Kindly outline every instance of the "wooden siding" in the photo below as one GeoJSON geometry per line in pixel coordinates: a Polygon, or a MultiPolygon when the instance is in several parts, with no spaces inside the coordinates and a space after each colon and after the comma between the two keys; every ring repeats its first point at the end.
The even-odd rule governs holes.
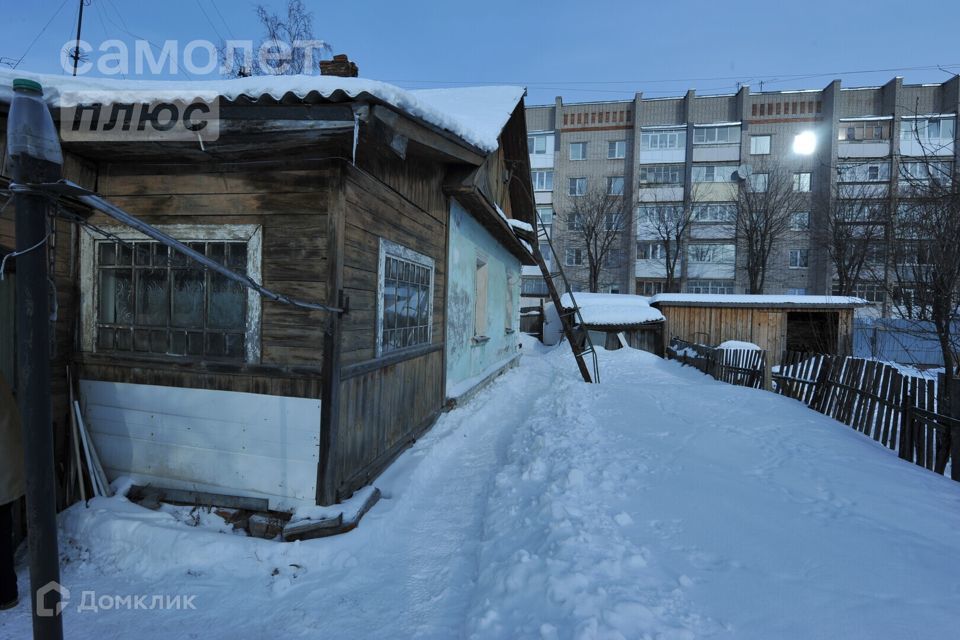
{"type": "MultiPolygon", "coordinates": [[[[342,380],[340,394],[340,428],[335,463],[339,480],[338,497],[347,497],[374,478],[398,455],[434,422],[440,411],[445,396],[439,382],[443,363],[443,348],[390,365],[367,371],[342,380]]],[[[349,376],[349,369],[343,373],[349,376]]]]}
{"type": "Polygon", "coordinates": [[[853,309],[830,309],[802,308],[711,307],[673,306],[660,303],[656,305],[666,317],[665,340],[675,337],[691,342],[714,346],[730,339],[754,343],[769,353],[774,365],[778,363],[787,346],[787,317],[790,312],[795,311],[814,313],[840,313],[838,332],[838,354],[848,354],[852,346],[853,309]]]}
{"type": "Polygon", "coordinates": [[[339,383],[332,391],[333,414],[328,419],[336,432],[330,434],[329,471],[320,492],[327,500],[346,498],[380,473],[408,445],[434,422],[443,404],[445,378],[444,331],[446,300],[447,204],[441,190],[445,167],[425,162],[412,162],[404,169],[396,168],[389,157],[382,157],[371,166],[386,173],[391,183],[384,184],[364,171],[348,165],[343,166],[341,206],[336,209],[331,227],[340,235],[339,251],[343,264],[331,264],[330,283],[340,283],[351,310],[339,321],[339,383]],[[376,358],[379,250],[381,237],[434,259],[432,338],[429,345],[376,358]]]}
{"type": "MultiPolygon", "coordinates": [[[[343,281],[344,294],[350,299],[350,313],[343,318],[342,365],[347,366],[375,358],[379,248],[381,237],[433,258],[435,263],[432,332],[432,344],[442,344],[444,339],[444,319],[446,284],[446,227],[448,214],[444,208],[422,209],[414,201],[387,187],[352,167],[348,167],[344,182],[344,216],[343,281]]],[[[440,194],[441,182],[435,178],[436,194],[440,194]]],[[[442,170],[434,172],[442,178],[442,170]]]]}
{"type": "MultiPolygon", "coordinates": [[[[105,166],[100,177],[100,191],[115,204],[153,225],[187,224],[194,225],[258,224],[262,231],[262,276],[265,287],[310,301],[326,302],[328,209],[339,171],[329,163],[307,163],[305,168],[265,167],[253,169],[241,164],[216,164],[204,166],[140,165],[132,168],[118,165],[105,166]]],[[[84,362],[83,376],[102,380],[318,398],[326,314],[263,300],[260,330],[261,365],[277,369],[258,373],[246,365],[230,365],[179,367],[177,362],[153,362],[117,355],[84,362]],[[292,367],[301,369],[296,375],[281,370],[292,367]]],[[[109,225],[109,220],[97,213],[91,221],[109,225]]]]}

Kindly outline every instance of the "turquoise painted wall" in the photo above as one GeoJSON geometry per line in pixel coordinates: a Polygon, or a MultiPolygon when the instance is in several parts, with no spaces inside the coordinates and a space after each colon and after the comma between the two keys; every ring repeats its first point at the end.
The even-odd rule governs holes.
{"type": "Polygon", "coordinates": [[[446,331],[447,365],[447,397],[455,398],[470,390],[485,377],[518,355],[519,341],[520,261],[499,244],[457,201],[451,199],[451,212],[449,228],[449,261],[447,275],[447,326],[446,331]],[[478,258],[487,263],[486,341],[475,339],[476,282],[478,258]],[[512,310],[508,321],[507,308],[512,310]]]}

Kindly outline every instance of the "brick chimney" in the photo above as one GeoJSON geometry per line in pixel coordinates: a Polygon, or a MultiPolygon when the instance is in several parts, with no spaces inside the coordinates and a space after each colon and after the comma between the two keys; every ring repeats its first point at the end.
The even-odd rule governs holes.
{"type": "Polygon", "coordinates": [[[321,60],[319,64],[321,75],[345,77],[358,77],[358,69],[357,65],[349,60],[347,54],[339,54],[334,56],[332,60],[321,60]]]}

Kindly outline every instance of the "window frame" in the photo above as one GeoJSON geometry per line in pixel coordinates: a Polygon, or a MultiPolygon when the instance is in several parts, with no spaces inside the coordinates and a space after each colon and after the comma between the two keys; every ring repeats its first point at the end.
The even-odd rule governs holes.
{"type": "Polygon", "coordinates": [[[586,177],[583,176],[579,177],[574,177],[568,178],[568,191],[567,195],[571,197],[581,197],[586,195],[588,186],[586,177]],[[580,190],[581,183],[583,188],[581,192],[581,188],[580,190]]]}
{"type": "Polygon", "coordinates": [[[693,145],[725,145],[740,144],[742,135],[742,125],[738,124],[736,125],[703,125],[694,127],[693,140],[693,145]],[[731,135],[731,131],[735,129],[736,131],[735,135],[731,135]],[[721,130],[724,131],[723,136],[719,135],[721,130]],[[706,132],[713,131],[712,136],[706,132]],[[726,139],[720,140],[721,137],[726,139]]]}
{"type": "Polygon", "coordinates": [[[770,155],[772,143],[772,134],[761,134],[759,135],[750,135],[750,155],[770,155]],[[756,147],[760,145],[755,144],[756,143],[765,142],[765,150],[758,150],[756,147]]]}
{"type": "MultiPolygon", "coordinates": [[[[96,344],[97,339],[99,288],[97,242],[113,239],[135,242],[156,242],[151,238],[126,226],[108,225],[100,227],[109,237],[85,228],[80,236],[80,266],[81,290],[93,293],[81,296],[80,305],[81,334],[80,339],[81,352],[97,353],[96,344]]],[[[182,242],[247,242],[247,276],[256,283],[262,284],[262,226],[257,224],[216,224],[210,225],[175,224],[171,225],[155,225],[157,229],[182,242]]],[[[245,356],[243,360],[215,359],[224,363],[257,364],[261,359],[261,319],[262,299],[258,293],[247,288],[247,316],[245,322],[245,356]]],[[[108,351],[112,355],[121,359],[129,357],[139,359],[145,356],[166,359],[173,361],[205,361],[207,357],[151,354],[136,352],[108,351]]]]}
{"type": "Polygon", "coordinates": [[[531,171],[531,179],[533,186],[535,192],[553,192],[554,174],[554,170],[550,169],[535,169],[531,171]],[[544,188],[539,188],[538,185],[539,181],[537,176],[542,175],[544,176],[544,188]],[[549,177],[549,187],[546,183],[548,182],[547,177],[549,177]]]}
{"type": "Polygon", "coordinates": [[[588,142],[584,141],[568,142],[568,157],[570,161],[584,161],[588,159],[588,142]],[[581,157],[574,157],[574,148],[580,149],[581,153],[581,157]]]}
{"type": "Polygon", "coordinates": [[[625,191],[625,176],[607,176],[607,195],[618,196],[623,196],[625,191]],[[619,191],[614,190],[613,188],[617,181],[619,181],[619,191]]]}
{"type": "Polygon", "coordinates": [[[808,231],[810,228],[810,211],[795,211],[790,214],[789,229],[796,232],[808,231]],[[800,219],[800,216],[803,216],[803,224],[796,224],[796,221],[800,219]]]}
{"type": "Polygon", "coordinates": [[[805,269],[809,268],[809,248],[795,248],[789,250],[788,257],[788,268],[793,269],[805,269]],[[795,255],[797,259],[794,260],[795,255]]]}
{"type": "Polygon", "coordinates": [[[433,333],[436,266],[434,259],[393,241],[379,237],[379,253],[377,279],[376,327],[375,340],[375,356],[379,358],[389,355],[399,354],[427,347],[433,343],[433,333]],[[430,275],[427,310],[428,318],[426,342],[385,350],[383,343],[384,320],[385,264],[388,255],[396,259],[406,261],[428,269],[430,275]]]}
{"type": "Polygon", "coordinates": [[[795,172],[793,175],[793,191],[799,193],[808,193],[811,191],[812,181],[812,172],[795,172]]]}
{"type": "Polygon", "coordinates": [[[528,155],[547,155],[547,138],[549,134],[538,134],[532,133],[528,135],[528,155]],[[543,149],[538,151],[538,146],[541,141],[543,144],[543,149]],[[533,141],[533,151],[530,150],[531,140],[533,141]]]}
{"type": "Polygon", "coordinates": [[[612,140],[608,141],[608,150],[607,159],[624,159],[626,155],[626,139],[622,140],[612,140]],[[622,146],[622,152],[618,151],[622,146]]]}
{"type": "Polygon", "coordinates": [[[564,266],[573,267],[583,266],[584,250],[581,248],[571,248],[567,247],[564,252],[564,266]],[[579,262],[575,260],[570,260],[571,252],[576,252],[579,258],[579,262]]]}

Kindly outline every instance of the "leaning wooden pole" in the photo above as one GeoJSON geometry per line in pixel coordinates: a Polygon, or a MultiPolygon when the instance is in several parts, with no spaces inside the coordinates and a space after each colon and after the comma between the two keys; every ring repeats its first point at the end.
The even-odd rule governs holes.
{"type": "Polygon", "coordinates": [[[559,293],[556,288],[551,274],[545,263],[538,246],[534,243],[533,250],[533,255],[543,275],[550,296],[558,313],[564,335],[571,347],[580,372],[585,382],[592,383],[592,379],[584,358],[583,350],[575,339],[572,325],[569,319],[570,315],[564,313],[559,293]]]}

